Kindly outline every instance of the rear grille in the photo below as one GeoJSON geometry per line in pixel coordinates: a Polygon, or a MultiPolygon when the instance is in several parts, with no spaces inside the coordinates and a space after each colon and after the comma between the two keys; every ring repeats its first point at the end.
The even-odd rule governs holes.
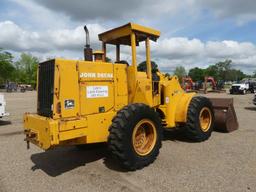
{"type": "Polygon", "coordinates": [[[39,115],[45,116],[48,117],[52,117],[53,93],[54,95],[54,66],[55,60],[49,60],[51,61],[44,62],[39,64],[39,68],[38,85],[38,107],[37,111],[39,115]]]}

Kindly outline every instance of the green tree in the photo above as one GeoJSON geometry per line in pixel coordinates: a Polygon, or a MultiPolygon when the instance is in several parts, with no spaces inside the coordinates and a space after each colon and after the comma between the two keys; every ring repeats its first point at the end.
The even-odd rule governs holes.
{"type": "Polygon", "coordinates": [[[227,74],[231,69],[232,60],[224,60],[226,61],[222,61],[215,64],[218,70],[218,74],[221,79],[223,80],[227,80],[226,77],[227,79],[227,74]]]}
{"type": "Polygon", "coordinates": [[[205,74],[206,76],[210,76],[214,77],[215,80],[228,80],[228,75],[232,68],[232,60],[224,60],[226,61],[221,61],[213,65],[210,65],[207,69],[206,67],[205,74]]]}
{"type": "MultiPolygon", "coordinates": [[[[141,62],[137,67],[138,72],[139,71],[146,72],[147,66],[146,65],[146,61],[141,62]]],[[[158,71],[158,65],[153,61],[151,61],[152,72],[154,73],[158,71]]]]}
{"type": "Polygon", "coordinates": [[[241,70],[231,69],[227,72],[226,76],[226,80],[231,81],[239,81],[246,77],[246,73],[245,75],[241,70]]]}
{"type": "Polygon", "coordinates": [[[30,54],[24,53],[22,53],[19,60],[16,62],[15,63],[16,68],[17,72],[17,77],[19,82],[30,84],[34,85],[36,83],[37,67],[39,62],[38,58],[35,57],[30,54]]]}
{"type": "Polygon", "coordinates": [[[190,77],[194,80],[192,81],[203,81],[204,79],[205,74],[205,70],[197,67],[190,69],[188,75],[190,77]]]}
{"type": "Polygon", "coordinates": [[[176,75],[179,79],[180,82],[182,82],[182,77],[185,77],[187,74],[185,68],[183,66],[179,66],[177,67],[176,67],[174,71],[174,75],[176,75]]]}
{"type": "Polygon", "coordinates": [[[0,83],[4,83],[7,80],[12,80],[13,76],[13,73],[15,70],[14,66],[12,64],[13,57],[11,53],[7,52],[2,49],[0,49],[0,83]]]}
{"type": "Polygon", "coordinates": [[[214,77],[215,80],[220,80],[221,78],[219,74],[219,70],[217,66],[215,65],[210,65],[209,67],[205,69],[205,76],[209,76],[214,77]]]}

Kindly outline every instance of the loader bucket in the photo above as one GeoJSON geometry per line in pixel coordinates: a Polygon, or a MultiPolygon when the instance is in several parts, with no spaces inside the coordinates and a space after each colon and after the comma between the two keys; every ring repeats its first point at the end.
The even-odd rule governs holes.
{"type": "Polygon", "coordinates": [[[217,131],[224,132],[231,132],[238,129],[239,124],[238,123],[236,114],[233,103],[233,98],[209,98],[212,103],[214,111],[215,119],[215,128],[213,128],[217,131]]]}

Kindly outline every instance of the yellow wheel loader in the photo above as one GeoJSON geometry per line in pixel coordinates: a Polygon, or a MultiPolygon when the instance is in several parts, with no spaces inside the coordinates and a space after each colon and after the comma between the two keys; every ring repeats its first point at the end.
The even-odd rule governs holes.
{"type": "Polygon", "coordinates": [[[72,60],[56,59],[40,63],[38,68],[37,95],[37,114],[25,113],[24,118],[24,126],[27,144],[32,143],[45,150],[51,149],[56,146],[77,145],[106,142],[111,153],[120,160],[121,165],[130,170],[139,169],[153,162],[158,155],[162,139],[163,129],[171,129],[178,128],[182,129],[189,139],[200,142],[206,140],[210,137],[216,121],[219,128],[225,131],[236,129],[238,125],[231,100],[215,99],[213,103],[206,97],[197,96],[193,93],[185,93],[181,87],[176,76],[168,77],[158,71],[152,71],[150,56],[150,41],[157,41],[160,35],[159,31],[133,23],[129,23],[123,26],[99,34],[99,39],[102,43],[102,50],[93,52],[89,43],[89,33],[85,25],[86,43],[84,50],[84,61],[78,60],[72,60]],[[145,44],[145,51],[147,70],[143,72],[137,70],[136,53],[136,47],[145,44]],[[120,59],[121,46],[131,46],[131,56],[130,63],[120,59]],[[116,54],[116,59],[115,63],[106,62],[107,54],[107,45],[115,46],[116,54]],[[214,120],[217,113],[218,119],[214,120]],[[219,107],[219,101],[223,102],[219,107]]]}

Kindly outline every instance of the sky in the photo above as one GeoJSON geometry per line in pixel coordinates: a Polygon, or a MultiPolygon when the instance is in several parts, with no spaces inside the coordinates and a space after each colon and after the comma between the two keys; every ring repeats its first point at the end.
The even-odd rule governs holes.
{"type": "MultiPolygon", "coordinates": [[[[161,31],[161,36],[156,43],[154,41],[151,46],[151,57],[159,66],[160,70],[167,72],[171,72],[178,66],[183,66],[188,70],[194,67],[200,67],[204,68],[219,61],[230,59],[233,61],[233,67],[249,74],[256,70],[256,0],[250,0],[161,0],[161,1],[149,0],[78,0],[1,0],[0,13],[0,47],[13,53],[17,60],[22,52],[30,53],[38,57],[41,61],[55,57],[61,57],[69,59],[83,59],[83,47],[85,43],[85,37],[83,26],[86,24],[90,32],[91,45],[93,49],[100,49],[101,44],[98,38],[98,34],[115,27],[131,22],[150,27],[161,31]]],[[[129,47],[121,47],[121,59],[130,60],[130,51],[129,47]]],[[[143,61],[145,57],[144,47],[141,46],[137,54],[138,62],[143,61]]],[[[114,60],[114,52],[113,48],[109,47],[108,56],[114,60]]]]}

